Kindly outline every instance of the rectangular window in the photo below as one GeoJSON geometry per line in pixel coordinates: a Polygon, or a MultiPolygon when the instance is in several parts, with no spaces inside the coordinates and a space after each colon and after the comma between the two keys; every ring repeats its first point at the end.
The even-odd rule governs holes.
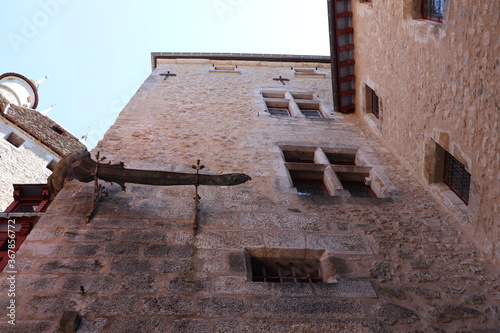
{"type": "Polygon", "coordinates": [[[25,141],[23,138],[16,134],[17,133],[11,132],[6,138],[7,141],[17,148],[21,146],[25,141]]]}
{"type": "Polygon", "coordinates": [[[443,180],[446,185],[466,204],[468,204],[469,198],[469,192],[471,177],[470,173],[466,170],[464,165],[458,161],[455,157],[446,151],[445,155],[443,180]]]}
{"type": "Polygon", "coordinates": [[[259,282],[277,282],[284,283],[288,282],[297,283],[316,283],[323,282],[319,268],[319,260],[308,258],[258,258],[252,257],[251,259],[252,281],[259,282]]]}
{"type": "Polygon", "coordinates": [[[322,171],[302,170],[289,170],[292,179],[293,185],[297,190],[297,195],[312,196],[330,196],[329,192],[323,180],[324,174],[322,171]]]}
{"type": "Polygon", "coordinates": [[[298,102],[297,105],[299,108],[301,112],[306,118],[315,119],[319,119],[323,118],[323,116],[320,110],[320,108],[319,103],[311,102],[298,102]]]}
{"type": "Polygon", "coordinates": [[[426,19],[432,20],[438,22],[442,22],[443,19],[444,7],[445,0],[422,0],[422,17],[426,19]]]}
{"type": "Polygon", "coordinates": [[[284,108],[268,108],[268,111],[270,115],[285,117],[289,117],[290,115],[288,109],[284,108]]]}

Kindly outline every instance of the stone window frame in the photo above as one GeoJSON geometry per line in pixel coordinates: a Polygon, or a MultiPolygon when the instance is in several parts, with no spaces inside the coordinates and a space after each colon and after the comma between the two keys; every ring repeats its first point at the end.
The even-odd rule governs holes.
{"type": "Polygon", "coordinates": [[[328,147],[306,146],[279,145],[281,155],[287,174],[288,179],[290,186],[294,193],[299,194],[294,184],[294,178],[309,178],[322,181],[330,196],[339,197],[354,197],[351,193],[343,187],[342,182],[352,180],[358,182],[362,182],[371,189],[374,195],[373,199],[380,198],[390,198],[396,192],[392,189],[392,185],[379,171],[363,162],[363,154],[358,147],[328,147]],[[313,163],[305,162],[287,161],[287,156],[292,152],[298,154],[313,154],[313,163]],[[354,163],[336,163],[330,160],[334,154],[347,155],[352,155],[354,163]]]}
{"type": "Polygon", "coordinates": [[[446,1],[447,0],[440,0],[438,1],[442,1],[442,8],[441,17],[437,17],[431,16],[426,15],[426,7],[431,5],[429,3],[429,2],[433,2],[437,0],[420,0],[421,2],[421,14],[423,19],[430,20],[436,22],[442,22],[444,18],[444,8],[446,1]]]}
{"type": "Polygon", "coordinates": [[[326,77],[326,73],[318,72],[317,67],[315,68],[297,68],[293,67],[291,68],[294,72],[294,76],[298,77],[313,78],[324,78],[326,77]]]}
{"type": "Polygon", "coordinates": [[[384,116],[383,99],[377,89],[375,84],[368,79],[366,79],[363,84],[361,90],[362,101],[361,106],[364,116],[364,120],[375,133],[380,136],[382,135],[383,122],[384,116]],[[373,92],[378,96],[378,101],[379,117],[377,118],[375,114],[372,112],[373,106],[373,92]]]}
{"type": "MultiPolygon", "coordinates": [[[[278,108],[287,109],[290,117],[296,118],[317,120],[321,120],[329,118],[329,114],[320,101],[316,99],[317,95],[311,91],[305,92],[278,90],[262,90],[261,93],[266,108],[265,112],[271,116],[274,116],[267,110],[270,108],[278,108]],[[301,111],[304,110],[308,111],[312,110],[317,111],[321,117],[308,117],[301,111]]],[[[277,117],[283,117],[282,115],[277,117]]]]}
{"type": "Polygon", "coordinates": [[[12,131],[12,132],[5,136],[5,140],[10,143],[10,144],[16,148],[20,148],[26,141],[22,136],[12,131]]]}
{"type": "Polygon", "coordinates": [[[45,167],[51,171],[55,171],[54,170],[58,163],[58,161],[54,159],[51,159],[49,163],[45,167]]]}
{"type": "Polygon", "coordinates": [[[446,20],[448,9],[448,5],[449,1],[444,1],[443,10],[443,17],[440,21],[434,20],[424,17],[423,8],[424,10],[424,2],[429,0],[404,0],[404,17],[414,20],[419,21],[430,24],[434,26],[442,26],[446,20]]]}
{"type": "MultiPolygon", "coordinates": [[[[325,249],[307,249],[285,248],[274,248],[260,247],[258,248],[245,248],[244,252],[247,281],[255,283],[281,283],[283,282],[266,281],[254,281],[252,269],[252,258],[256,258],[265,261],[271,259],[279,259],[285,261],[292,259],[296,262],[302,259],[308,259],[316,261],[318,265],[317,269],[321,280],[313,283],[336,283],[338,282],[333,262],[333,256],[328,253],[325,249]]],[[[297,281],[296,283],[302,283],[297,281]]]]}
{"type": "Polygon", "coordinates": [[[214,73],[219,74],[241,75],[241,70],[237,70],[238,66],[236,65],[226,65],[222,64],[220,65],[212,64],[212,66],[208,71],[209,73],[214,74],[214,73]]]}
{"type": "Polygon", "coordinates": [[[468,222],[473,226],[477,223],[482,189],[481,185],[474,178],[472,174],[472,164],[471,160],[460,148],[457,142],[453,140],[448,132],[435,131],[434,134],[426,139],[424,149],[425,153],[424,166],[424,177],[427,181],[432,194],[440,201],[462,222],[468,222]],[[444,170],[446,151],[466,167],[465,168],[471,175],[469,190],[469,197],[467,205],[444,181],[444,170]]]}

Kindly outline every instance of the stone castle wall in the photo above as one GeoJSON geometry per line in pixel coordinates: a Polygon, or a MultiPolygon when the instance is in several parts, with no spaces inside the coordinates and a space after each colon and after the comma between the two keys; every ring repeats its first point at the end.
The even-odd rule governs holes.
{"type": "MultiPolygon", "coordinates": [[[[160,187],[128,184],[124,193],[118,185],[105,184],[111,195],[102,202],[90,224],[83,222],[90,206],[92,185],[72,181],[60,192],[18,253],[16,264],[18,331],[49,332],[56,330],[63,311],[78,311],[83,318],[79,332],[333,332],[343,330],[353,332],[380,332],[387,328],[400,332],[437,329],[494,328],[500,323],[498,303],[498,271],[457,227],[455,218],[437,202],[385,146],[384,142],[363,125],[356,115],[332,114],[329,68],[324,64],[308,64],[261,62],[224,62],[224,65],[238,65],[239,74],[209,73],[215,61],[178,59],[162,61],[128,104],[95,150],[112,162],[123,161],[128,168],[189,172],[198,158],[206,167],[203,172],[212,174],[243,172],[253,177],[249,183],[233,187],[200,186],[199,229],[196,237],[191,233],[194,213],[194,186],[160,187]],[[280,148],[295,147],[316,150],[357,149],[357,165],[372,168],[371,177],[384,198],[354,198],[343,192],[331,197],[298,196],[291,182],[280,148]],[[251,282],[248,256],[320,257],[325,282],[316,284],[251,282]],[[284,118],[269,115],[260,91],[313,93],[329,119],[284,118]],[[296,77],[291,67],[312,67],[328,74],[324,77],[296,77]],[[292,79],[284,85],[271,79],[280,77],[292,79]],[[163,79],[168,70],[178,76],[163,79]]],[[[1,279],[0,309],[9,303],[7,280],[1,279]]],[[[3,316],[0,328],[4,333],[14,331],[3,316]]]]}
{"type": "Polygon", "coordinates": [[[445,2],[444,19],[442,23],[419,19],[419,0],[388,1],[351,1],[354,16],[357,105],[358,115],[380,133],[381,137],[404,164],[414,172],[418,180],[431,190],[438,200],[450,209],[490,257],[500,260],[500,173],[499,135],[500,117],[500,106],[498,82],[500,75],[500,22],[500,2],[493,0],[474,2],[462,0],[445,2]],[[434,180],[435,151],[436,143],[442,147],[463,163],[472,176],[470,200],[467,208],[451,191],[434,180]],[[379,97],[382,116],[380,120],[367,113],[367,87],[374,90],[379,97]]]}

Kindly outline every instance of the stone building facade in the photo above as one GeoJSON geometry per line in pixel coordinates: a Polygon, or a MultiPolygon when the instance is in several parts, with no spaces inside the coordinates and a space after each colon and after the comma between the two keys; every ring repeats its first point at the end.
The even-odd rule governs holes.
{"type": "Polygon", "coordinates": [[[434,20],[422,19],[421,0],[383,1],[357,1],[351,1],[354,31],[357,115],[368,124],[416,177],[435,197],[438,202],[448,207],[485,252],[498,263],[500,259],[500,136],[500,101],[499,97],[500,57],[500,2],[495,0],[477,2],[465,1],[423,1],[425,3],[439,3],[437,10],[441,15],[434,20]],[[458,160],[470,175],[469,197],[466,205],[443,181],[443,162],[446,152],[458,160]],[[380,118],[371,114],[373,93],[378,96],[380,118]]]}
{"type": "Polygon", "coordinates": [[[454,215],[436,199],[398,157],[387,142],[391,100],[381,92],[384,110],[381,134],[374,132],[361,113],[345,114],[334,112],[329,57],[285,56],[238,54],[152,54],[153,71],[95,149],[110,162],[124,162],[127,168],[187,172],[193,172],[192,166],[200,159],[206,174],[241,172],[251,175],[252,181],[233,187],[201,186],[197,234],[192,233],[195,211],[194,186],[163,187],[128,183],[125,192],[117,184],[105,184],[110,196],[102,201],[90,223],[84,223],[90,207],[93,185],[68,181],[16,256],[15,299],[5,292],[13,284],[4,278],[0,282],[0,308],[6,309],[14,299],[16,327],[9,324],[7,315],[0,318],[2,332],[53,332],[75,323],[76,312],[80,318],[78,332],[443,332],[470,331],[496,332],[500,324],[498,268],[475,244],[469,234],[463,232],[454,215]]]}

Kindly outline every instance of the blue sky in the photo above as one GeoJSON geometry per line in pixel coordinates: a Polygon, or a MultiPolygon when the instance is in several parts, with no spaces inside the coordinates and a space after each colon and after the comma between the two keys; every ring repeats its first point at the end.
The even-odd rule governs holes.
{"type": "Polygon", "coordinates": [[[150,52],[226,52],[329,55],[327,0],[77,0],[29,0],[17,1],[1,0],[0,20],[3,35],[0,39],[0,72],[17,72],[35,80],[50,74],[50,79],[42,84],[39,89],[40,99],[38,110],[44,110],[53,104],[57,105],[48,115],[79,138],[91,130],[87,144],[92,149],[151,71],[150,52]]]}

